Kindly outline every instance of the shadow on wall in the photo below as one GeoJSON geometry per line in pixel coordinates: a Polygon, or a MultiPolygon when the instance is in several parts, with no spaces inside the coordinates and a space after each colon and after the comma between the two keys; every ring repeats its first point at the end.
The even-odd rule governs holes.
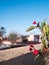
{"type": "Polygon", "coordinates": [[[16,57],[12,59],[6,61],[0,62],[0,65],[45,65],[45,63],[43,63],[42,57],[39,57],[37,61],[34,62],[34,55],[30,54],[32,53],[29,53],[22,55],[18,57],[16,57]],[[39,59],[40,59],[40,60],[39,61],[39,59]]]}

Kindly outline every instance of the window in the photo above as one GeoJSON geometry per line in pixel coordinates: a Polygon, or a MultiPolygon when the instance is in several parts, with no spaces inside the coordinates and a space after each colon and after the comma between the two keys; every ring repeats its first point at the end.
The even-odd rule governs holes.
{"type": "Polygon", "coordinates": [[[34,35],[34,41],[39,42],[39,35],[34,35]]]}

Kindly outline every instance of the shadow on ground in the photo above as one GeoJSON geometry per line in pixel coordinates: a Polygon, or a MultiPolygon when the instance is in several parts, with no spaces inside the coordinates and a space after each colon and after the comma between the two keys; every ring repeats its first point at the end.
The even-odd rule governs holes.
{"type": "Polygon", "coordinates": [[[34,56],[30,53],[26,53],[28,54],[24,54],[18,57],[16,57],[6,61],[0,62],[0,65],[45,65],[45,64],[42,59],[42,57],[40,57],[37,59],[38,60],[34,62],[34,56]]]}

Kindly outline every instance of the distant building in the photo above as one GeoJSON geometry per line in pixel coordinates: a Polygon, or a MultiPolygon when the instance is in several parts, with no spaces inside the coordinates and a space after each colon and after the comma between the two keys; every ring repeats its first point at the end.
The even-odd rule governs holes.
{"type": "Polygon", "coordinates": [[[39,28],[36,28],[32,30],[32,34],[27,38],[29,42],[30,41],[39,42],[41,42],[41,39],[42,33],[39,28]]]}
{"type": "Polygon", "coordinates": [[[4,40],[3,42],[2,40],[2,44],[10,45],[13,44],[9,41],[4,40]]]}
{"type": "Polygon", "coordinates": [[[17,38],[16,41],[17,42],[27,42],[29,40],[26,38],[30,36],[25,36],[21,35],[23,36],[17,38]]]}
{"type": "Polygon", "coordinates": [[[30,35],[22,36],[17,39],[16,38],[16,42],[26,42],[30,41],[37,42],[41,42],[41,39],[42,33],[39,28],[36,28],[32,30],[32,34],[30,35]]]}
{"type": "MultiPolygon", "coordinates": [[[[32,30],[32,34],[30,35],[25,36],[21,35],[18,36],[15,43],[19,43],[32,41],[35,42],[41,42],[41,39],[42,33],[39,28],[36,28],[32,30]]],[[[2,42],[2,44],[11,44],[9,45],[13,44],[8,40],[8,37],[2,37],[4,38],[0,37],[0,42],[2,42]]]]}

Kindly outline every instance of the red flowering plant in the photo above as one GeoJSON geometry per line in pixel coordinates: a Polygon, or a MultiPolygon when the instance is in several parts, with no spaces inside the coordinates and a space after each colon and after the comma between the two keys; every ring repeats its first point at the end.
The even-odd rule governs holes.
{"type": "Polygon", "coordinates": [[[35,20],[33,23],[33,24],[37,24],[35,20]]]}
{"type": "Polygon", "coordinates": [[[31,44],[29,49],[31,53],[32,52],[34,55],[38,55],[38,50],[35,49],[33,44],[31,44]]]}
{"type": "Polygon", "coordinates": [[[29,48],[30,51],[35,57],[36,55],[36,59],[39,55],[39,51],[36,49],[35,48],[33,44],[31,44],[29,48]]]}
{"type": "Polygon", "coordinates": [[[35,49],[34,45],[32,43],[29,48],[30,52],[35,56],[34,62],[41,54],[41,56],[45,54],[47,54],[45,53],[49,50],[48,49],[44,44],[41,49],[42,50],[39,50],[35,49]]]}
{"type": "Polygon", "coordinates": [[[44,57],[49,50],[48,45],[49,47],[49,26],[45,21],[44,19],[44,23],[43,21],[40,25],[39,21],[37,24],[36,22],[35,20],[33,23],[33,25],[35,25],[36,23],[36,26],[32,26],[29,27],[26,31],[28,32],[33,29],[37,28],[41,30],[42,34],[41,38],[42,48],[39,50],[35,49],[33,44],[33,47],[31,44],[30,46],[30,51],[35,55],[35,59],[37,59],[40,55],[44,55],[44,57]]]}

